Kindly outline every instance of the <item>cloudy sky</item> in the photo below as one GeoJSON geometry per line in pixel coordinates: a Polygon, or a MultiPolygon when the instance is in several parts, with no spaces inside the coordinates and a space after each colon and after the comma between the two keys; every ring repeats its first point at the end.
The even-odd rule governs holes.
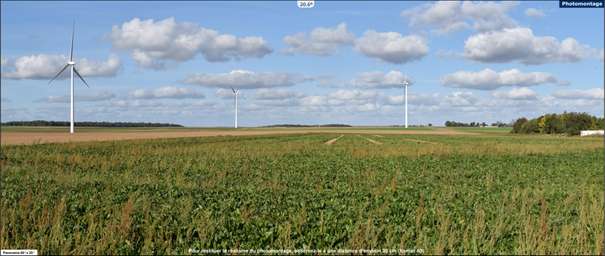
{"type": "Polygon", "coordinates": [[[344,2],[317,2],[314,9],[298,9],[295,2],[186,2],[174,3],[152,2],[103,2],[81,3],[41,2],[29,3],[1,2],[1,121],[42,119],[49,120],[69,120],[69,83],[66,75],[49,85],[49,81],[68,59],[72,21],[76,19],[75,55],[76,67],[86,79],[90,89],[79,82],[76,88],[76,121],[127,121],[170,122],[193,126],[231,126],[233,121],[233,104],[232,87],[241,89],[239,122],[242,127],[281,123],[344,123],[356,125],[390,125],[403,123],[402,81],[409,79],[414,83],[410,88],[410,123],[442,125],[445,120],[491,122],[508,121],[521,116],[533,117],[549,112],[578,111],[603,116],[603,30],[603,9],[558,9],[558,2],[344,2]]]}

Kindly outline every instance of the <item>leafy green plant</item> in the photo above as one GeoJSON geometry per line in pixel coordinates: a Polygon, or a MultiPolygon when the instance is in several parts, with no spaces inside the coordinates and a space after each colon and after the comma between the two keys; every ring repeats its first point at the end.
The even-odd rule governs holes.
{"type": "Polygon", "coordinates": [[[1,248],[35,248],[45,254],[186,254],[192,249],[423,249],[425,253],[476,254],[597,254],[603,251],[603,143],[601,138],[522,136],[490,134],[480,136],[388,135],[372,138],[383,144],[372,144],[360,136],[346,135],[330,146],[323,143],[336,136],[332,134],[308,135],[192,138],[11,146],[3,146],[0,160],[2,205],[0,229],[1,248]]]}

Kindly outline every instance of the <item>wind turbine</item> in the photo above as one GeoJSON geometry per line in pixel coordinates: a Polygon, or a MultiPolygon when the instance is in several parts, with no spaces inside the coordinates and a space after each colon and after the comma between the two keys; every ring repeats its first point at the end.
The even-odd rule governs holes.
{"type": "Polygon", "coordinates": [[[74,72],[82,81],[88,88],[89,86],[82,76],[79,73],[75,67],[75,63],[73,59],[73,55],[75,27],[75,21],[72,28],[72,36],[71,41],[70,56],[69,60],[63,68],[49,81],[49,85],[65,71],[69,66],[70,70],[70,127],[70,133],[73,134],[74,132],[74,72]]]}
{"type": "Polygon", "coordinates": [[[233,88],[232,89],[234,96],[235,102],[235,117],[234,128],[238,128],[238,96],[240,91],[233,88]]]}
{"type": "Polygon", "coordinates": [[[405,128],[408,128],[408,86],[410,85],[410,81],[409,83],[408,80],[407,76],[405,76],[405,80],[403,82],[404,92],[405,110],[405,128]]]}

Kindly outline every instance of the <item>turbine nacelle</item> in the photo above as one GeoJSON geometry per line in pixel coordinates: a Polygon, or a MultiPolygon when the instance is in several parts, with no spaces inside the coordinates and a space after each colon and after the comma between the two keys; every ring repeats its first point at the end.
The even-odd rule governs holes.
{"type": "Polygon", "coordinates": [[[409,86],[413,84],[412,82],[407,75],[404,75],[404,79],[402,83],[403,87],[405,87],[409,86]]]}
{"type": "Polygon", "coordinates": [[[73,61],[68,61],[67,64],[70,65],[75,65],[75,62],[73,61]]]}

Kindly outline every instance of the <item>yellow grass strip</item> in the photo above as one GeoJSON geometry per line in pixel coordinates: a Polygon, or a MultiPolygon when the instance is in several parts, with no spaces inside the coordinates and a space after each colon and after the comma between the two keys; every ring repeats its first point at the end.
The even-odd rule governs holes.
{"type": "Polygon", "coordinates": [[[382,145],[384,143],[368,138],[364,137],[360,135],[357,135],[365,139],[371,143],[378,145],[382,145]]]}
{"type": "Polygon", "coordinates": [[[339,137],[332,139],[324,143],[327,145],[330,145],[335,143],[338,139],[342,138],[344,135],[340,135],[339,137]]]}

